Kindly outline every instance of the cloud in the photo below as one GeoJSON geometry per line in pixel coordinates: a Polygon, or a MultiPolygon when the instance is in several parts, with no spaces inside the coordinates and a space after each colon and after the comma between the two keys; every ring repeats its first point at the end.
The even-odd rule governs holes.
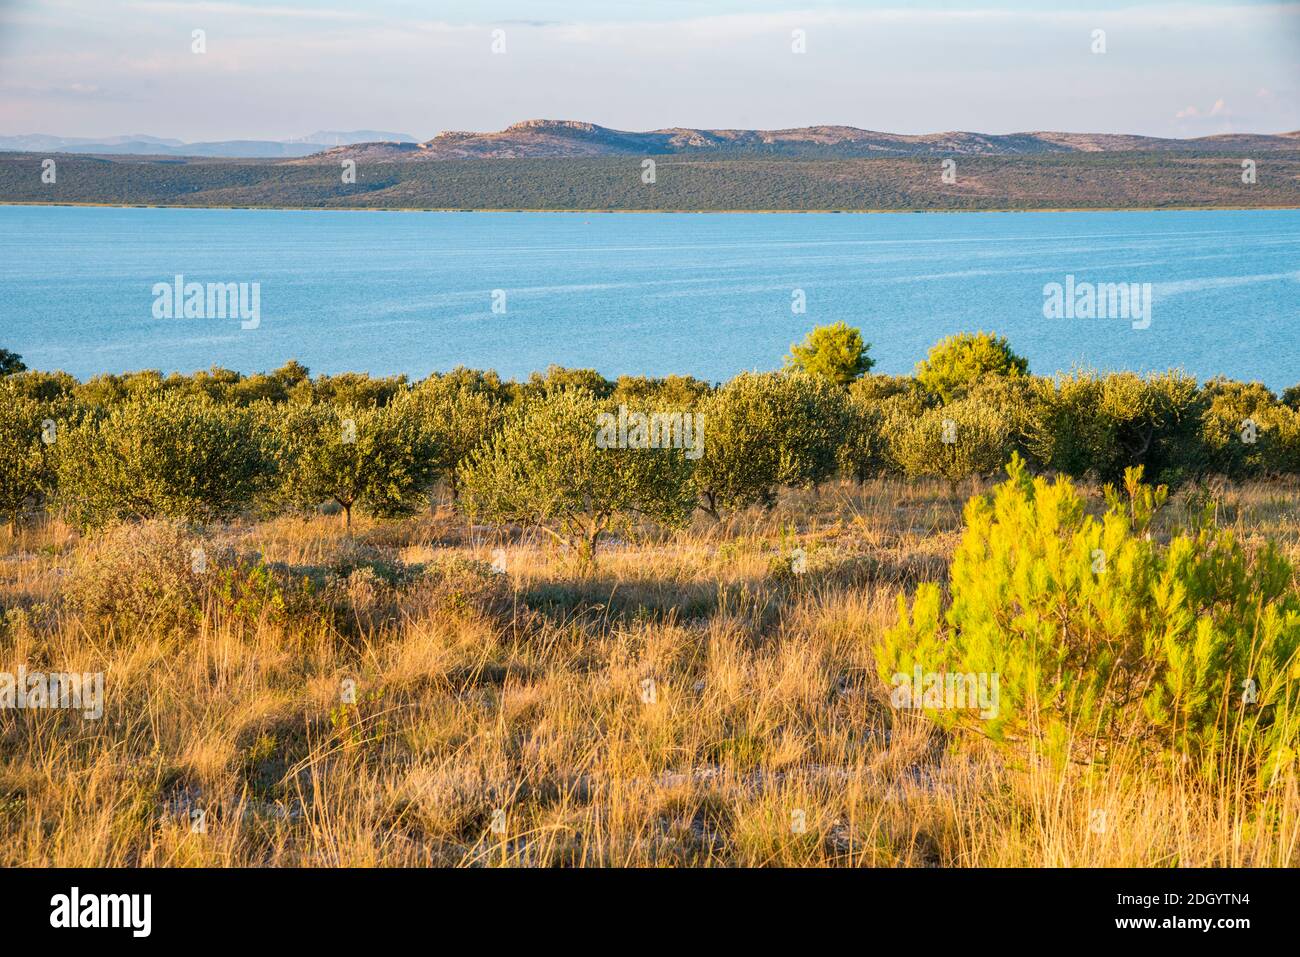
{"type": "Polygon", "coordinates": [[[352,21],[371,20],[375,18],[361,12],[312,8],[300,8],[227,2],[179,2],[175,0],[133,0],[126,5],[131,8],[149,12],[168,13],[229,15],[243,17],[287,18],[326,21],[352,21]]]}
{"type": "Polygon", "coordinates": [[[1195,105],[1190,105],[1174,113],[1176,119],[1191,119],[1201,117],[1224,117],[1231,116],[1231,111],[1227,108],[1225,97],[1218,97],[1208,109],[1203,112],[1195,105]]]}
{"type": "Polygon", "coordinates": [[[99,98],[107,96],[108,92],[98,84],[77,82],[54,85],[36,85],[5,80],[0,82],[0,91],[22,96],[81,98],[99,98]]]}

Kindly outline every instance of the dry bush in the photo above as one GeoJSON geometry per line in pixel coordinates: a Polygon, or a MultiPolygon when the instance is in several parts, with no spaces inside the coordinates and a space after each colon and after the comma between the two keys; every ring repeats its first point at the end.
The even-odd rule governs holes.
{"type": "Polygon", "coordinates": [[[162,637],[178,633],[192,635],[201,619],[206,582],[196,570],[195,549],[203,549],[203,562],[210,568],[231,560],[225,551],[208,554],[202,539],[178,523],[156,520],[143,523],[120,525],[81,545],[70,568],[63,591],[69,609],[79,616],[89,630],[113,631],[122,637],[162,637]]]}

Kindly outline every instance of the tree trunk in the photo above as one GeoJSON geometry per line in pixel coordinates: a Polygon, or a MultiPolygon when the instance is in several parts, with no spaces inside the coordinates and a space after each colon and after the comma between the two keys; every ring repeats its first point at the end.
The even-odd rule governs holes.
{"type": "Polygon", "coordinates": [[[598,517],[592,519],[589,524],[580,546],[580,558],[583,564],[589,564],[594,561],[597,543],[600,534],[603,526],[603,521],[598,517]]]}

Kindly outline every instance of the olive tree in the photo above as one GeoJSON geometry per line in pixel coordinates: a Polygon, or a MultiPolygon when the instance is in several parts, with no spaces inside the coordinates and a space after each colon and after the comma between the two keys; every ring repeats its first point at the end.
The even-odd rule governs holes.
{"type": "Polygon", "coordinates": [[[156,393],[80,417],[59,435],[55,444],[59,500],[72,522],[83,528],[97,528],[119,519],[166,517],[203,522],[232,514],[248,505],[266,484],[274,468],[271,447],[252,410],[220,405],[203,396],[174,393],[156,393]]]}
{"type": "Polygon", "coordinates": [[[840,471],[862,482],[871,477],[898,469],[891,452],[890,440],[899,430],[898,423],[911,421],[934,402],[912,378],[880,375],[868,375],[850,385],[845,429],[838,453],[840,471]]]}
{"type": "Polygon", "coordinates": [[[641,376],[622,376],[617,380],[611,401],[631,406],[652,407],[657,409],[688,410],[696,408],[712,391],[708,382],[689,376],[670,375],[664,378],[653,378],[641,376]]]}
{"type": "Polygon", "coordinates": [[[504,420],[508,410],[505,391],[495,379],[476,378],[467,370],[457,370],[450,374],[432,377],[420,383],[413,392],[413,408],[428,441],[437,452],[437,469],[447,480],[453,499],[459,498],[460,472],[469,455],[494,434],[504,420]]]}
{"type": "Polygon", "coordinates": [[[342,509],[345,526],[351,527],[353,510],[357,505],[380,517],[407,514],[419,507],[438,473],[439,453],[421,422],[418,410],[409,392],[398,392],[384,405],[334,405],[326,402],[277,408],[272,414],[278,417],[279,497],[298,507],[314,507],[331,500],[342,509]]]}
{"type": "Polygon", "coordinates": [[[1013,417],[1001,405],[973,398],[967,398],[941,406],[926,408],[917,415],[897,420],[891,446],[892,455],[908,477],[936,476],[947,479],[955,489],[958,482],[968,477],[989,475],[1001,470],[1015,450],[1013,417]]]}
{"type": "Polygon", "coordinates": [[[1119,483],[1127,467],[1143,466],[1148,474],[1167,484],[1195,476],[1213,463],[1201,431],[1209,399],[1193,378],[1177,371],[1143,377],[1130,372],[1102,375],[1080,372],[1035,381],[1035,411],[1029,431],[1029,444],[1040,462],[1075,477],[1092,470],[1105,482],[1119,483]]]}
{"type": "Polygon", "coordinates": [[[708,432],[703,454],[697,464],[694,479],[703,510],[717,519],[723,509],[742,508],[751,504],[771,505],[780,486],[812,486],[832,477],[836,470],[839,447],[848,423],[848,401],[844,390],[823,377],[802,373],[743,373],[717,390],[702,407],[708,432]]]}
{"type": "Polygon", "coordinates": [[[559,389],[526,401],[511,413],[495,436],[471,455],[462,473],[462,503],[470,517],[532,526],[577,549],[584,560],[593,557],[600,534],[617,522],[646,518],[669,528],[686,524],[695,504],[689,480],[693,463],[683,448],[625,447],[597,440],[610,409],[584,389],[559,389]]]}
{"type": "Polygon", "coordinates": [[[1273,392],[1261,383],[1242,383],[1216,378],[1205,385],[1203,393],[1208,403],[1203,415],[1201,432],[1207,467],[1210,471],[1236,478],[1262,477],[1282,472],[1294,471],[1298,463],[1295,456],[1296,412],[1281,402],[1273,392]]]}
{"type": "Polygon", "coordinates": [[[1300,412],[1300,385],[1293,385],[1284,389],[1281,395],[1281,403],[1295,411],[1300,412]]]}
{"type": "Polygon", "coordinates": [[[51,446],[58,434],[53,419],[53,407],[28,396],[0,379],[0,513],[9,520],[11,532],[17,534],[21,513],[29,504],[38,502],[50,491],[53,481],[51,446]]]}
{"type": "Polygon", "coordinates": [[[579,390],[588,392],[598,399],[608,398],[614,391],[614,385],[593,369],[569,368],[553,364],[547,367],[545,374],[537,371],[532,372],[527,382],[515,386],[515,392],[520,399],[531,399],[541,397],[552,392],[564,390],[579,390]]]}
{"type": "Polygon", "coordinates": [[[20,355],[9,350],[0,348],[0,377],[7,376],[16,373],[25,371],[27,367],[23,362],[20,355]]]}

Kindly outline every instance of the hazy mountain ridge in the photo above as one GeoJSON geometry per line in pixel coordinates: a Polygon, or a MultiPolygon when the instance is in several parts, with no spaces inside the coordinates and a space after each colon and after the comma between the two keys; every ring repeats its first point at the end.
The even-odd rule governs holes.
{"type": "Polygon", "coordinates": [[[1051,131],[999,134],[958,131],[915,135],[888,133],[843,126],[824,125],[771,131],[757,130],[673,128],[642,132],[618,130],[580,121],[527,120],[492,133],[447,131],[419,144],[359,143],[327,151],[327,157],[398,161],[419,160],[553,158],[741,152],[844,158],[933,155],[1028,155],[1077,152],[1202,151],[1295,149],[1297,134],[1227,134],[1183,140],[1122,134],[1063,133],[1051,131]]]}
{"type": "Polygon", "coordinates": [[[95,138],[44,135],[0,136],[0,151],[182,157],[308,160],[316,158],[399,162],[468,159],[526,159],[739,153],[836,159],[918,156],[1009,156],[1060,153],[1262,150],[1296,149],[1300,131],[1277,134],[1223,134],[1190,139],[1176,139],[1133,135],[1042,131],[1001,134],[955,131],[926,134],[898,134],[838,125],[822,125],[776,130],[670,128],[641,132],[619,130],[581,121],[532,119],[492,132],[444,131],[422,142],[407,134],[372,130],[318,131],[298,139],[189,142],[140,134],[95,138]]]}
{"type": "Polygon", "coordinates": [[[316,131],[304,137],[281,140],[238,140],[195,142],[137,134],[107,137],[63,137],[44,134],[0,136],[0,151],[35,152],[54,152],[99,155],[128,155],[184,157],[255,158],[293,158],[309,156],[331,148],[353,144],[380,141],[416,143],[416,139],[408,134],[369,130],[352,131],[316,131]]]}

